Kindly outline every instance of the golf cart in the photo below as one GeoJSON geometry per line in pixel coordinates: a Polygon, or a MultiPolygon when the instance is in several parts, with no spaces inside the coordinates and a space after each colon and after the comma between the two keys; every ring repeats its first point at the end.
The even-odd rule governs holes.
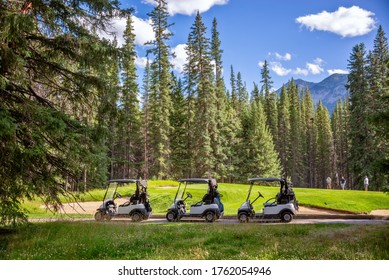
{"type": "Polygon", "coordinates": [[[106,220],[110,220],[114,217],[131,217],[132,221],[137,222],[148,219],[152,211],[151,206],[148,199],[147,186],[147,181],[141,180],[143,181],[132,179],[115,179],[107,182],[107,188],[104,197],[103,202],[97,210],[95,214],[95,220],[98,221],[106,220]],[[115,200],[122,197],[117,191],[119,186],[126,185],[130,184],[135,184],[135,193],[127,198],[123,198],[119,205],[115,200]]]}
{"type": "Polygon", "coordinates": [[[250,185],[246,201],[242,204],[238,210],[238,218],[240,222],[247,222],[252,219],[275,220],[280,220],[283,222],[288,223],[292,221],[298,210],[298,202],[292,189],[291,184],[286,181],[286,179],[272,178],[252,178],[248,180],[250,185]],[[250,201],[250,197],[253,187],[257,182],[266,182],[270,183],[275,182],[280,182],[280,191],[275,197],[268,200],[263,204],[263,211],[260,213],[255,213],[253,205],[260,197],[264,198],[262,194],[258,190],[258,196],[252,201],[250,201]]]}
{"type": "Polygon", "coordinates": [[[215,179],[188,178],[190,179],[182,179],[178,181],[179,185],[173,203],[168,210],[166,215],[166,219],[170,222],[179,221],[183,217],[197,217],[204,218],[208,222],[213,222],[218,219],[223,215],[224,210],[223,205],[220,201],[220,195],[217,189],[217,184],[215,179]],[[186,202],[185,202],[188,198],[192,198],[192,194],[186,191],[187,187],[191,184],[206,184],[208,187],[208,191],[199,202],[191,205],[188,213],[186,207],[186,202]],[[186,195],[184,199],[185,193],[186,195]]]}

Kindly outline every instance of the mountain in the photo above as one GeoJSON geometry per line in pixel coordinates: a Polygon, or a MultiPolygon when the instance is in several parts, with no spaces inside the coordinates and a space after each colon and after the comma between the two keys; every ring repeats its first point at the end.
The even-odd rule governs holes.
{"type": "MultiPolygon", "coordinates": [[[[325,79],[318,83],[309,82],[301,79],[298,79],[294,81],[298,87],[300,92],[308,87],[310,91],[313,100],[316,105],[320,99],[327,108],[331,114],[338,100],[343,99],[348,95],[348,93],[345,87],[347,80],[347,74],[333,74],[325,79]]],[[[281,92],[281,88],[276,91],[279,95],[281,92]]],[[[285,85],[288,86],[289,82],[285,85]]]]}

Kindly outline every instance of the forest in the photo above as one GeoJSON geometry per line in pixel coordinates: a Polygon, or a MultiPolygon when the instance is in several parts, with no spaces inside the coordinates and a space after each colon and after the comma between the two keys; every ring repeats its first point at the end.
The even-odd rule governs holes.
{"type": "Polygon", "coordinates": [[[333,188],[339,188],[339,180],[342,175],[347,179],[346,189],[362,189],[364,176],[370,177],[370,190],[382,190],[389,182],[389,54],[387,38],[381,26],[377,29],[373,50],[366,50],[364,44],[358,44],[352,49],[348,61],[348,99],[339,100],[331,116],[323,103],[314,104],[308,89],[300,91],[292,79],[279,95],[274,92],[268,65],[266,61],[250,93],[242,76],[231,64],[231,77],[223,78],[223,52],[216,17],[211,27],[204,26],[200,12],[196,15],[188,34],[186,51],[187,60],[182,73],[175,73],[169,59],[173,54],[169,45],[172,36],[166,0],[160,0],[149,14],[156,39],[147,43],[148,59],[140,85],[136,71],[135,35],[131,16],[132,10],[122,10],[117,0],[51,1],[36,0],[32,1],[0,1],[0,223],[26,218],[20,202],[35,196],[41,197],[45,203],[59,205],[61,193],[71,191],[84,191],[101,186],[104,181],[115,178],[174,179],[185,177],[214,177],[220,182],[246,182],[249,177],[288,177],[296,187],[326,188],[326,177],[332,178],[333,188]],[[111,19],[124,16],[127,20],[123,46],[99,37],[97,32],[106,29],[111,19]]]}

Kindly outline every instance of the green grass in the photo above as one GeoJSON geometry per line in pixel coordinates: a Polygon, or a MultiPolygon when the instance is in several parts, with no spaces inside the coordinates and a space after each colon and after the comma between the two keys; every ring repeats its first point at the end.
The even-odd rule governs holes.
{"type": "Polygon", "coordinates": [[[0,259],[37,259],[41,260],[108,259],[128,259],[132,260],[145,259],[184,259],[188,260],[201,259],[266,259],[270,260],[289,259],[303,260],[326,259],[370,260],[377,259],[385,260],[389,259],[389,225],[310,225],[238,224],[175,223],[167,224],[137,224],[117,222],[104,223],[86,222],[53,222],[33,224],[19,228],[14,232],[0,232],[0,259]]]}
{"type": "MultiPolygon", "coordinates": [[[[368,192],[352,190],[338,190],[316,189],[294,188],[295,193],[300,205],[310,206],[356,213],[369,213],[373,210],[380,209],[389,209],[389,195],[379,192],[368,192]]],[[[176,181],[148,181],[150,199],[153,209],[153,214],[164,214],[173,201],[178,184],[176,181]]],[[[225,215],[236,215],[237,209],[246,200],[249,184],[231,184],[219,183],[219,191],[223,196],[222,201],[225,207],[225,215]]],[[[260,211],[264,202],[269,199],[275,197],[279,190],[279,186],[256,186],[251,193],[255,196],[259,191],[263,194],[265,198],[261,198],[254,204],[255,210],[260,211]]],[[[29,216],[34,218],[45,217],[50,217],[54,215],[39,207],[43,204],[38,200],[24,203],[24,207],[29,211],[29,216]]],[[[88,201],[102,201],[105,191],[104,189],[95,189],[83,194],[77,196],[77,200],[81,202],[88,201]]],[[[194,197],[187,200],[188,205],[199,202],[206,191],[206,185],[192,185],[187,189],[194,197]]],[[[135,191],[129,187],[119,187],[118,192],[125,196],[127,196],[135,191]]],[[[69,197],[63,197],[63,203],[69,202],[69,197]]]]}

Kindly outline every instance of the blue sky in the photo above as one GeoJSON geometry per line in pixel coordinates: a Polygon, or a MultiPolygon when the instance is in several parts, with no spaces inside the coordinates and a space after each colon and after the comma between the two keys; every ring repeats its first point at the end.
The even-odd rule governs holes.
{"type": "MultiPolygon", "coordinates": [[[[233,65],[235,73],[241,72],[242,78],[246,83],[249,91],[253,88],[253,82],[260,84],[260,72],[263,61],[267,60],[271,69],[270,74],[274,83],[274,88],[278,88],[292,78],[318,82],[333,73],[346,73],[348,61],[353,46],[363,42],[368,50],[372,49],[374,39],[379,25],[383,26],[385,33],[389,33],[389,0],[383,0],[233,0],[167,0],[170,14],[170,22],[175,24],[169,29],[174,34],[169,43],[171,48],[176,54],[176,59],[171,62],[179,73],[185,61],[185,54],[184,47],[197,11],[199,10],[210,35],[213,17],[216,17],[223,51],[223,72],[227,87],[229,87],[230,71],[230,66],[233,65]]],[[[137,48],[137,62],[139,76],[143,75],[143,70],[147,46],[143,45],[145,41],[152,39],[153,35],[147,14],[153,9],[153,0],[121,0],[122,7],[135,9],[134,20],[137,48]]],[[[118,19],[113,24],[113,28],[117,33],[117,37],[120,42],[125,22],[118,19]]]]}

